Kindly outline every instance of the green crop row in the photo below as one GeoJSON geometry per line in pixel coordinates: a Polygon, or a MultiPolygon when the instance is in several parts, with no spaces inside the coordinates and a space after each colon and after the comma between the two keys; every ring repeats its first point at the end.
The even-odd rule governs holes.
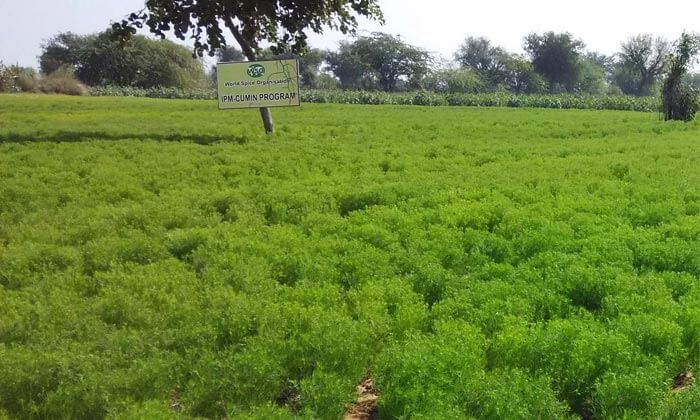
{"type": "Polygon", "coordinates": [[[517,95],[505,93],[455,94],[444,94],[429,92],[387,93],[383,92],[353,91],[304,91],[301,98],[306,102],[321,103],[366,104],[387,104],[441,106],[512,107],[537,108],[573,109],[624,110],[648,112],[655,112],[659,110],[659,99],[654,97],[638,97],[624,96],[559,94],[553,95],[517,95]]]}
{"type": "MultiPolygon", "coordinates": [[[[625,110],[647,112],[657,112],[660,108],[659,98],[654,97],[636,97],[621,95],[576,95],[572,94],[540,95],[517,95],[504,93],[456,94],[444,94],[425,91],[413,92],[389,93],[378,91],[305,90],[301,93],[303,103],[323,103],[383,105],[455,106],[537,108],[568,109],[625,110]]],[[[90,88],[90,94],[94,96],[126,96],[177,99],[216,99],[216,90],[204,89],[155,88],[145,89],[129,87],[108,86],[90,88]]]]}
{"type": "Polygon", "coordinates": [[[90,96],[115,96],[138,97],[144,97],[166,99],[195,99],[199,100],[206,99],[216,99],[216,91],[212,89],[200,88],[155,87],[151,88],[141,88],[126,86],[97,86],[89,88],[90,96]]]}

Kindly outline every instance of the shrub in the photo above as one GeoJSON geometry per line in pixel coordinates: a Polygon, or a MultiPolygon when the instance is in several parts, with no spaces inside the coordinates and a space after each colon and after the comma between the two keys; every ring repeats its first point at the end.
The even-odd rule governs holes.
{"type": "Polygon", "coordinates": [[[12,66],[5,66],[0,60],[0,92],[33,92],[37,90],[38,76],[35,70],[31,68],[26,68],[14,65],[12,66]]]}
{"type": "Polygon", "coordinates": [[[38,88],[42,93],[63,94],[77,96],[85,95],[89,93],[88,88],[80,82],[68,71],[57,71],[39,80],[38,88]]]}
{"type": "Polygon", "coordinates": [[[30,68],[25,68],[20,71],[17,77],[16,82],[16,86],[20,91],[25,92],[39,92],[39,84],[41,80],[39,76],[35,70],[30,68]]]}

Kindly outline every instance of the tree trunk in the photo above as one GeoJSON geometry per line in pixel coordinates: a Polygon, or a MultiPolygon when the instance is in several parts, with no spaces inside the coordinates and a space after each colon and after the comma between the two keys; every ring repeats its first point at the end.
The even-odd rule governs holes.
{"type": "Polygon", "coordinates": [[[269,133],[274,133],[274,126],[272,118],[271,113],[268,107],[262,107],[260,108],[259,108],[263,123],[266,133],[271,134],[269,133]]]}
{"type": "MultiPolygon", "coordinates": [[[[229,29],[240,46],[244,54],[249,61],[255,61],[256,59],[255,52],[251,46],[251,42],[245,39],[237,27],[229,17],[224,22],[229,29]]],[[[265,131],[268,134],[274,133],[274,126],[271,113],[268,107],[259,108],[265,131]]]]}

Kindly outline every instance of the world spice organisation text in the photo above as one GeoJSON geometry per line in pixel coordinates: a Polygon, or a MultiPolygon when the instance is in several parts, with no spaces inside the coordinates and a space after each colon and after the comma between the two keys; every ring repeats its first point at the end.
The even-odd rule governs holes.
{"type": "Polygon", "coordinates": [[[217,63],[217,85],[218,109],[231,109],[269,107],[300,106],[298,61],[294,59],[278,60],[247,62],[217,63]]]}

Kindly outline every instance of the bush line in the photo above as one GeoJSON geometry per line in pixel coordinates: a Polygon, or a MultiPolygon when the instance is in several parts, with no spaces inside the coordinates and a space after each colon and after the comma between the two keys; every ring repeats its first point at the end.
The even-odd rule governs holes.
{"type": "MultiPolygon", "coordinates": [[[[310,90],[304,90],[301,95],[303,102],[312,103],[362,104],[371,105],[400,105],[445,106],[506,107],[573,109],[621,110],[645,112],[658,112],[660,108],[659,97],[636,97],[621,95],[610,96],[606,95],[549,94],[537,95],[519,95],[504,93],[446,94],[422,91],[393,93],[374,91],[310,90]]],[[[107,86],[89,88],[92,96],[127,96],[172,99],[216,99],[216,91],[209,89],[185,89],[169,87],[160,87],[144,89],[131,87],[107,86]]]]}

